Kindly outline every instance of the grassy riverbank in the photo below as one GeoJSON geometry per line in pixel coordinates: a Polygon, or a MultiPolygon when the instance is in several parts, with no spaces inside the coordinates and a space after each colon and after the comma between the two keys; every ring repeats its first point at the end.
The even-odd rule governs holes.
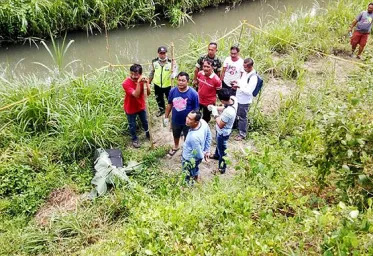
{"type": "Polygon", "coordinates": [[[199,11],[208,6],[215,6],[225,3],[234,5],[242,1],[232,0],[205,0],[201,1],[189,0],[176,0],[170,1],[160,0],[150,1],[146,0],[130,1],[118,1],[114,0],[96,1],[74,1],[70,0],[54,1],[49,0],[37,1],[11,0],[3,0],[0,6],[0,41],[18,41],[27,38],[31,39],[48,37],[50,33],[57,36],[67,31],[79,30],[83,30],[91,33],[96,30],[103,31],[105,28],[109,30],[121,26],[130,27],[140,23],[145,23],[156,24],[159,18],[165,18],[169,20],[172,25],[177,26],[187,21],[191,12],[199,11]]]}
{"type": "MultiPolygon", "coordinates": [[[[78,78],[58,74],[47,85],[33,78],[22,78],[9,81],[0,79],[0,95],[2,106],[26,98],[30,99],[0,112],[0,255],[25,254],[71,255],[104,255],[108,254],[173,255],[207,254],[212,255],[283,255],[372,255],[373,215],[372,207],[373,123],[371,96],[373,92],[372,43],[367,46],[365,66],[353,63],[354,59],[347,57],[349,48],[345,25],[356,15],[351,10],[363,10],[368,2],[358,4],[354,1],[340,0],[330,5],[317,16],[299,14],[295,20],[287,14],[263,28],[267,34],[247,29],[240,43],[243,56],[253,56],[258,70],[264,75],[266,84],[260,102],[250,110],[253,126],[249,138],[237,152],[231,152],[230,159],[235,162],[236,174],[231,180],[221,175],[191,189],[180,189],[182,179],[176,159],[173,172],[165,172],[165,147],[150,152],[146,143],[139,151],[129,148],[126,120],[122,110],[122,89],[120,84],[126,74],[126,70],[102,71],[78,78]],[[98,146],[122,148],[125,161],[132,159],[144,162],[144,170],[131,176],[132,185],[120,184],[106,195],[94,201],[81,201],[79,195],[91,190],[92,151],[98,146]],[[337,53],[346,62],[320,56],[309,49],[317,49],[329,54],[337,53]],[[68,201],[67,205],[59,205],[59,201],[68,201]],[[53,190],[55,197],[47,198],[53,190]]],[[[205,45],[208,40],[193,39],[185,52],[192,52],[191,56],[180,61],[182,69],[191,72],[197,55],[193,50],[205,45]]],[[[230,45],[236,42],[238,34],[219,42],[221,55],[227,55],[230,45]]],[[[151,110],[156,107],[151,97],[151,110]]]]}

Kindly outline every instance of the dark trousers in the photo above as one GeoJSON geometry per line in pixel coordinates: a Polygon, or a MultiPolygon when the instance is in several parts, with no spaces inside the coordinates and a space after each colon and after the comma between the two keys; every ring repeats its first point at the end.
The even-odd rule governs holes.
{"type": "Polygon", "coordinates": [[[250,104],[242,104],[238,103],[237,115],[238,125],[239,134],[241,137],[246,138],[247,133],[248,121],[247,114],[249,110],[250,106],[250,104]]]}
{"type": "Polygon", "coordinates": [[[132,139],[132,141],[134,141],[138,139],[136,135],[136,117],[139,116],[141,122],[144,130],[145,130],[147,138],[148,136],[149,138],[148,122],[146,116],[146,111],[144,110],[141,111],[133,114],[126,114],[127,116],[129,128],[129,131],[131,135],[132,139]]]}
{"type": "Polygon", "coordinates": [[[165,96],[167,100],[168,99],[169,93],[171,89],[171,86],[169,86],[164,88],[157,86],[159,85],[154,85],[154,90],[156,101],[158,105],[159,109],[159,111],[164,112],[165,110],[165,102],[164,98],[165,96]]]}
{"type": "Polygon", "coordinates": [[[219,170],[221,173],[225,173],[226,169],[226,162],[224,158],[226,155],[227,143],[229,139],[230,135],[223,136],[216,133],[216,143],[217,143],[215,152],[214,154],[217,159],[218,157],[218,166],[219,170]]]}
{"type": "Polygon", "coordinates": [[[206,121],[207,123],[211,120],[211,116],[212,112],[208,110],[207,106],[206,106],[199,104],[200,110],[202,114],[202,119],[206,121]]]}
{"type": "Polygon", "coordinates": [[[236,96],[236,90],[235,90],[230,86],[228,86],[223,80],[222,83],[222,88],[225,88],[229,90],[230,96],[236,96]]]}

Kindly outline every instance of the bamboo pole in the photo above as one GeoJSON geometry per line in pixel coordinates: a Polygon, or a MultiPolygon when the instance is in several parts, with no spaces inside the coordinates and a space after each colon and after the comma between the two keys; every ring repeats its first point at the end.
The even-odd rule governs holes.
{"type": "MultiPolygon", "coordinates": [[[[174,52],[174,44],[175,43],[171,42],[171,75],[173,76],[175,62],[174,55],[175,57],[174,52]]],[[[171,80],[171,87],[174,87],[174,79],[176,78],[172,77],[171,80]]]]}
{"type": "Polygon", "coordinates": [[[153,138],[153,134],[151,130],[150,114],[149,109],[149,105],[147,91],[147,86],[148,80],[144,81],[144,89],[145,105],[146,117],[148,121],[148,125],[149,137],[151,145],[151,149],[154,149],[154,143],[155,145],[153,138]]]}

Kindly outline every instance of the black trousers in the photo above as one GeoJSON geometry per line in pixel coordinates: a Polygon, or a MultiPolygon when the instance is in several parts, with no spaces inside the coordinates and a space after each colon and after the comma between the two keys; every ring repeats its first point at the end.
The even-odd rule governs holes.
{"type": "Polygon", "coordinates": [[[232,87],[227,85],[223,80],[222,82],[222,86],[223,88],[227,88],[229,90],[230,96],[236,96],[236,90],[232,89],[232,87]]]}
{"type": "Polygon", "coordinates": [[[207,123],[211,120],[211,116],[212,112],[208,110],[207,106],[205,106],[201,104],[199,104],[200,110],[202,114],[202,119],[206,121],[207,123]]]}
{"type": "Polygon", "coordinates": [[[164,97],[166,96],[167,101],[168,99],[169,93],[171,89],[171,86],[170,86],[163,88],[159,87],[158,85],[154,85],[154,91],[157,104],[159,108],[159,111],[164,112],[165,110],[165,101],[164,97]]]}

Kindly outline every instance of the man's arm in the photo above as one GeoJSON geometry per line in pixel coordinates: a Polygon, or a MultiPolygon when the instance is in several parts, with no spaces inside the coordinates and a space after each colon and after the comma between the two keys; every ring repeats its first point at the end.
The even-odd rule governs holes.
{"type": "Polygon", "coordinates": [[[348,31],[351,32],[352,30],[356,25],[358,21],[357,19],[354,19],[350,26],[348,31]]]}
{"type": "Polygon", "coordinates": [[[215,120],[216,120],[216,123],[220,129],[224,128],[224,127],[226,124],[224,121],[223,122],[220,116],[217,116],[215,120]]]}
{"type": "Polygon", "coordinates": [[[220,77],[221,81],[223,81],[225,74],[227,68],[225,67],[223,67],[220,77]]]}
{"type": "Polygon", "coordinates": [[[211,132],[209,127],[207,127],[206,141],[205,146],[203,150],[204,153],[209,153],[210,151],[211,141],[212,135],[211,137],[211,132]]]}
{"type": "Polygon", "coordinates": [[[145,83],[147,88],[146,91],[147,89],[147,96],[149,96],[151,92],[150,83],[148,79],[145,83]]]}
{"type": "Polygon", "coordinates": [[[166,107],[165,114],[165,118],[169,118],[170,113],[172,109],[172,105],[173,106],[171,102],[171,104],[169,103],[166,107]]]}

